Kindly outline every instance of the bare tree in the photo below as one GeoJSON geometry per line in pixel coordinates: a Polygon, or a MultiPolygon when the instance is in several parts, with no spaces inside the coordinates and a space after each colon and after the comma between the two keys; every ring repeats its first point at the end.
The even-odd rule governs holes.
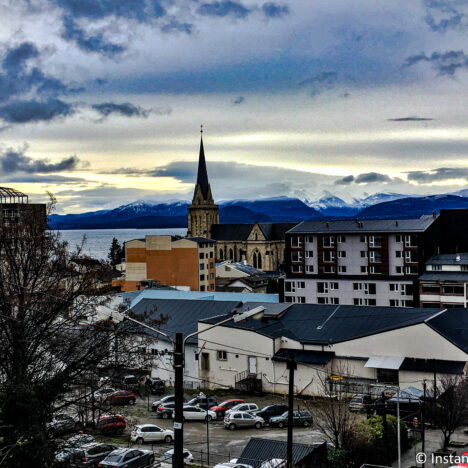
{"type": "Polygon", "coordinates": [[[457,428],[468,422],[468,381],[464,378],[460,376],[443,376],[437,385],[435,394],[437,398],[425,404],[426,418],[442,432],[443,450],[446,450],[453,434],[457,428]]]}
{"type": "Polygon", "coordinates": [[[10,468],[34,467],[39,468],[50,466],[55,447],[47,431],[47,424],[55,410],[66,408],[89,396],[91,391],[78,393],[77,388],[89,381],[95,382],[100,371],[115,361],[115,343],[129,332],[125,326],[116,327],[109,321],[90,321],[99,306],[104,306],[108,300],[108,291],[100,279],[108,274],[109,265],[104,263],[92,268],[85,262],[75,261],[83,255],[79,246],[74,253],[69,253],[66,244],[46,226],[46,220],[33,211],[29,213],[26,205],[15,222],[0,226],[0,418],[2,425],[0,448],[4,464],[10,468]]]}

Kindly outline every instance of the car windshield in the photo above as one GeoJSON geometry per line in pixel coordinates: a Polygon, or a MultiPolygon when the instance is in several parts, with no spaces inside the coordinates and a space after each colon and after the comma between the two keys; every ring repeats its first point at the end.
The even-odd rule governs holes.
{"type": "Polygon", "coordinates": [[[287,417],[288,415],[288,411],[284,412],[281,416],[282,417],[287,417]]]}
{"type": "Polygon", "coordinates": [[[122,455],[120,454],[111,454],[107,456],[105,460],[107,462],[118,462],[120,459],[122,455]]]}

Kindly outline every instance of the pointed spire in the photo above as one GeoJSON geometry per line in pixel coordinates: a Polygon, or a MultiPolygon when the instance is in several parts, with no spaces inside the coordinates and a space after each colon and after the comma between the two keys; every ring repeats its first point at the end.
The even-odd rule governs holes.
{"type": "MultiPolygon", "coordinates": [[[[205,158],[203,142],[202,135],[201,136],[200,145],[199,160],[197,180],[197,184],[200,186],[204,199],[207,198],[209,186],[208,177],[205,158]]],[[[202,126],[201,127],[201,134],[203,133],[202,126]]]]}

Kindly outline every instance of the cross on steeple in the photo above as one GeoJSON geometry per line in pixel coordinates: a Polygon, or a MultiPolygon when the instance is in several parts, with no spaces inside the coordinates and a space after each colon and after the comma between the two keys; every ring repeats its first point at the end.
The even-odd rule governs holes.
{"type": "Polygon", "coordinates": [[[201,123],[200,128],[200,132],[202,135],[203,131],[203,126],[201,123]]]}

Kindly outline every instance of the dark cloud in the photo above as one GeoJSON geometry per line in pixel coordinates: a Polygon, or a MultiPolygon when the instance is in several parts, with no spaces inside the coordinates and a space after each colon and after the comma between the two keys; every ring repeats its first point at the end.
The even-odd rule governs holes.
{"type": "Polygon", "coordinates": [[[468,180],[468,168],[439,168],[429,171],[411,171],[407,173],[407,177],[408,181],[416,182],[422,184],[428,184],[434,182],[457,179],[463,179],[468,180]]]}
{"type": "Polygon", "coordinates": [[[25,42],[14,48],[8,50],[2,63],[3,69],[7,71],[17,71],[24,68],[25,63],[32,58],[36,58],[39,56],[39,52],[37,48],[33,43],[29,42],[25,42]]]}
{"type": "Polygon", "coordinates": [[[127,102],[118,104],[111,102],[104,102],[106,103],[95,104],[90,107],[96,111],[104,117],[107,117],[112,114],[115,114],[127,117],[142,117],[147,118],[150,113],[161,115],[167,115],[171,113],[171,109],[145,109],[141,107],[127,102]]]}
{"type": "Polygon", "coordinates": [[[111,43],[106,41],[101,33],[88,36],[83,29],[77,26],[73,19],[68,17],[63,20],[64,31],[63,31],[62,37],[66,40],[75,42],[80,49],[86,52],[98,53],[111,58],[124,52],[125,48],[120,45],[111,43]]]}
{"type": "Polygon", "coordinates": [[[232,101],[232,102],[235,106],[236,105],[242,104],[245,100],[246,99],[242,96],[239,96],[235,98],[232,101]]]}
{"type": "Polygon", "coordinates": [[[49,99],[44,101],[32,100],[16,100],[0,106],[0,118],[9,123],[24,123],[46,121],[50,121],[57,118],[72,115],[74,112],[73,106],[70,104],[58,99],[49,99]]]}
{"type": "Polygon", "coordinates": [[[26,148],[15,150],[10,148],[0,154],[0,167],[3,174],[10,174],[20,172],[29,174],[40,173],[50,173],[66,171],[71,171],[83,166],[83,164],[77,156],[71,156],[56,163],[52,163],[47,159],[34,159],[25,155],[26,148]]]}
{"type": "Polygon", "coordinates": [[[338,76],[336,72],[330,71],[332,72],[322,72],[300,82],[299,86],[307,87],[310,91],[311,96],[314,96],[322,92],[330,89],[334,87],[338,79],[338,76]]]}
{"type": "Polygon", "coordinates": [[[172,18],[169,23],[165,24],[160,28],[162,32],[167,33],[169,33],[175,31],[185,33],[189,35],[193,33],[194,28],[193,24],[183,22],[179,22],[176,18],[172,18]]]}
{"type": "Polygon", "coordinates": [[[462,50],[456,51],[453,50],[442,53],[436,51],[429,56],[423,53],[417,55],[411,56],[407,58],[404,65],[407,67],[414,65],[420,62],[426,62],[431,63],[434,68],[438,70],[441,75],[453,76],[457,70],[468,67],[468,58],[462,50]]]}
{"type": "Polygon", "coordinates": [[[337,180],[335,182],[336,185],[348,185],[352,183],[358,184],[381,183],[385,183],[393,181],[388,175],[383,174],[374,172],[369,173],[364,173],[357,176],[350,175],[337,180]]]}
{"type": "Polygon", "coordinates": [[[397,122],[417,121],[430,121],[434,120],[433,118],[429,118],[413,116],[407,116],[409,117],[391,118],[387,119],[388,121],[397,122]]]}
{"type": "Polygon", "coordinates": [[[272,2],[267,2],[262,5],[262,10],[265,15],[269,18],[279,18],[288,15],[290,11],[288,6],[286,5],[282,5],[272,2]]]}
{"type": "Polygon", "coordinates": [[[201,4],[197,12],[203,16],[220,17],[224,17],[229,16],[237,18],[243,18],[249,15],[251,11],[240,3],[229,0],[224,0],[220,1],[216,1],[209,3],[205,3],[201,4]]]}
{"type": "Polygon", "coordinates": [[[70,16],[75,18],[101,19],[111,16],[122,18],[138,19],[140,21],[144,21],[149,18],[158,18],[166,14],[166,11],[159,0],[54,0],[54,3],[70,16]]]}
{"type": "Polygon", "coordinates": [[[426,14],[425,19],[426,23],[432,30],[440,33],[444,33],[448,30],[460,27],[466,14],[456,7],[462,6],[460,2],[447,0],[424,0],[424,4],[426,9],[426,14]]]}

